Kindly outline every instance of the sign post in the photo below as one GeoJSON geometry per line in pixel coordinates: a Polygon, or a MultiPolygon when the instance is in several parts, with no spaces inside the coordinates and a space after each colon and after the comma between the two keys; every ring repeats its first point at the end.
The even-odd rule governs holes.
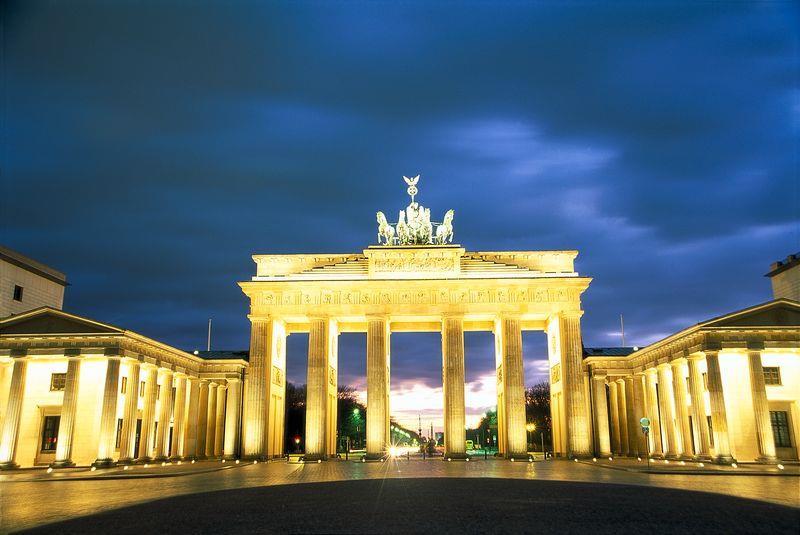
{"type": "Polygon", "coordinates": [[[648,467],[648,471],[650,468],[649,442],[649,435],[650,421],[648,417],[644,417],[640,419],[640,424],[645,437],[646,451],[648,467]]]}

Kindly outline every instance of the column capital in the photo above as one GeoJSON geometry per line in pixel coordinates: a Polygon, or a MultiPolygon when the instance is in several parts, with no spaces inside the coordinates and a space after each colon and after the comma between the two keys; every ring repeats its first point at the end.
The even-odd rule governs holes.
{"type": "Polygon", "coordinates": [[[705,357],[707,358],[710,356],[718,356],[718,355],[720,351],[717,347],[713,349],[704,349],[703,352],[705,357]]]}
{"type": "Polygon", "coordinates": [[[687,361],[699,361],[704,359],[706,354],[702,353],[693,353],[686,356],[687,361]]]}
{"type": "Polygon", "coordinates": [[[671,363],[667,362],[665,363],[661,363],[656,366],[657,370],[662,370],[671,369],[671,363]]]}
{"type": "Polygon", "coordinates": [[[591,374],[592,379],[600,381],[605,381],[607,376],[606,370],[598,371],[593,370],[591,374]]]}
{"type": "Polygon", "coordinates": [[[557,314],[559,317],[567,319],[579,319],[583,316],[584,312],[583,310],[569,310],[567,311],[562,311],[557,314]]]}
{"type": "Polygon", "coordinates": [[[648,376],[649,376],[653,377],[657,375],[657,370],[655,367],[651,367],[646,369],[645,368],[644,373],[648,376]]]}

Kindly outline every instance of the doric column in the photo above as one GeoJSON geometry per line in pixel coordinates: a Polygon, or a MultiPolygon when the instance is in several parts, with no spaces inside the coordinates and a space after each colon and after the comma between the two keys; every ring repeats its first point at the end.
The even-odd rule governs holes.
{"type": "Polygon", "coordinates": [[[465,382],[463,316],[445,316],[442,320],[441,343],[442,341],[444,412],[443,410],[444,422],[445,458],[466,458],[465,415],[465,401],[464,386],[465,382]]]}
{"type": "MultiPolygon", "coordinates": [[[[502,316],[495,320],[495,335],[499,340],[495,347],[501,352],[498,382],[502,383],[503,422],[498,422],[498,426],[503,425],[503,433],[505,444],[505,457],[510,459],[514,458],[527,459],[528,455],[527,446],[523,353],[520,318],[515,316],[502,316]]],[[[582,374],[580,381],[582,393],[582,374]]]]}
{"type": "Polygon", "coordinates": [[[158,393],[158,367],[150,365],[145,368],[146,372],[146,378],[144,398],[144,403],[142,413],[142,423],[139,444],[139,449],[137,459],[143,461],[147,461],[151,460],[156,411],[156,405],[158,393]]]}
{"type": "Polygon", "coordinates": [[[627,399],[624,379],[617,379],[618,417],[620,428],[620,453],[624,455],[629,455],[628,419],[627,416],[627,399]]]}
{"type": "Polygon", "coordinates": [[[324,459],[335,454],[335,449],[331,450],[335,446],[335,400],[330,399],[330,383],[336,384],[335,353],[337,345],[335,340],[338,336],[336,322],[325,318],[313,318],[310,322],[308,353],[308,366],[305,431],[305,459],[310,460],[324,459]],[[334,407],[329,407],[333,401],[334,407]],[[334,422],[328,422],[332,417],[334,422]]]}
{"type": "Polygon", "coordinates": [[[220,385],[213,382],[209,384],[207,409],[206,426],[205,457],[209,458],[213,458],[215,449],[216,425],[217,417],[217,399],[220,385]]]}
{"type": "Polygon", "coordinates": [[[593,408],[594,424],[596,443],[596,451],[600,456],[607,457],[611,455],[611,450],[608,421],[608,411],[605,382],[606,377],[604,373],[593,372],[592,379],[593,408]]]}
{"type": "Polygon", "coordinates": [[[186,426],[186,408],[185,404],[186,398],[186,376],[182,373],[175,373],[175,394],[173,414],[173,430],[170,451],[170,459],[176,460],[180,460],[183,455],[185,426],[186,426]]]}
{"type": "Polygon", "coordinates": [[[242,382],[238,379],[228,379],[228,383],[226,395],[224,435],[224,447],[223,452],[224,458],[230,460],[236,458],[238,449],[240,418],[241,388],[242,382]]]}
{"type": "Polygon", "coordinates": [[[621,425],[619,419],[619,409],[617,385],[616,381],[609,379],[608,383],[610,403],[611,427],[612,447],[615,454],[622,454],[621,443],[621,425]]]}
{"type": "Polygon", "coordinates": [[[670,367],[667,363],[658,366],[657,370],[658,376],[658,392],[659,410],[661,417],[661,426],[664,431],[667,448],[664,456],[670,458],[676,458],[679,452],[676,437],[674,421],[674,415],[672,399],[672,379],[670,367]]]}
{"type": "Polygon", "coordinates": [[[658,404],[658,397],[656,385],[657,371],[655,368],[650,368],[645,371],[646,375],[647,399],[647,408],[648,414],[647,416],[651,423],[649,434],[652,443],[651,454],[657,456],[663,456],[663,443],[661,435],[661,431],[660,418],[658,404]]]}
{"type": "Polygon", "coordinates": [[[646,399],[645,378],[644,374],[640,372],[633,375],[633,387],[634,425],[633,430],[629,430],[629,434],[633,434],[637,439],[635,443],[637,456],[646,456],[648,452],[649,446],[646,442],[647,437],[642,430],[640,422],[642,418],[646,416],[646,399]]]}
{"type": "Polygon", "coordinates": [[[367,420],[366,425],[367,447],[367,457],[372,458],[381,458],[385,455],[389,442],[388,428],[389,416],[388,398],[389,391],[390,327],[387,317],[368,317],[367,338],[367,420]]]}
{"type": "Polygon", "coordinates": [[[226,405],[225,401],[226,397],[226,386],[220,385],[217,390],[216,405],[216,417],[215,428],[214,447],[213,454],[215,458],[221,458],[223,454],[223,440],[225,420],[225,413],[226,405]]]}
{"type": "MultiPolygon", "coordinates": [[[[326,433],[327,455],[335,458],[337,450],[338,393],[338,339],[339,335],[337,322],[330,320],[328,328],[328,337],[327,344],[328,350],[326,391],[327,395],[326,408],[327,412],[326,419],[326,433]]],[[[387,389],[387,413],[389,412],[388,405],[388,386],[387,389]]]]}
{"type": "Polygon", "coordinates": [[[271,324],[270,331],[270,364],[267,378],[268,386],[266,426],[265,436],[266,442],[265,449],[267,458],[278,458],[283,456],[285,444],[285,409],[286,387],[286,345],[287,335],[284,321],[273,320],[271,324]]]}
{"type": "Polygon", "coordinates": [[[24,396],[28,360],[24,358],[15,358],[12,373],[8,402],[6,408],[6,414],[3,423],[3,429],[0,438],[0,469],[16,468],[15,453],[21,413],[24,396]]]}
{"type": "Polygon", "coordinates": [[[155,460],[164,461],[168,458],[169,454],[168,450],[169,446],[170,428],[170,423],[172,411],[172,390],[173,370],[163,370],[162,377],[162,383],[160,387],[159,403],[160,407],[154,456],[155,460]]]}
{"type": "Polygon", "coordinates": [[[682,457],[688,458],[693,456],[691,430],[688,411],[687,388],[685,366],[682,360],[676,360],[671,362],[672,370],[672,379],[677,425],[680,435],[682,443],[682,457]]]}
{"type": "Polygon", "coordinates": [[[135,441],[137,422],[140,376],[140,362],[137,360],[128,360],[128,373],[126,383],[122,434],[120,442],[120,451],[119,462],[124,463],[129,463],[133,461],[138,453],[135,451],[135,441]]]}
{"type": "Polygon", "coordinates": [[[100,430],[97,459],[93,464],[99,467],[106,467],[115,465],[114,459],[117,417],[117,408],[119,385],[120,359],[116,357],[108,357],[101,413],[100,430]]]}
{"type": "Polygon", "coordinates": [[[566,419],[568,454],[572,456],[591,456],[591,439],[590,435],[591,425],[589,417],[588,401],[584,395],[583,370],[583,350],[580,326],[580,319],[581,313],[562,313],[559,318],[559,328],[561,340],[561,360],[566,419]]]}
{"type": "Polygon", "coordinates": [[[749,350],[748,357],[751,389],[758,446],[760,455],[758,459],[761,462],[776,462],[776,453],[773,432],[770,419],[769,406],[767,398],[761,356],[761,352],[757,350],[749,350]]]}
{"type": "Polygon", "coordinates": [[[199,380],[199,393],[197,419],[197,440],[196,457],[199,459],[206,459],[206,447],[208,424],[209,394],[210,386],[208,381],[204,380],[199,380]]]}
{"type": "Polygon", "coordinates": [[[624,378],[625,388],[626,411],[628,442],[628,451],[629,455],[633,456],[638,454],[638,436],[639,426],[635,416],[634,376],[630,375],[624,378]]]}
{"type": "Polygon", "coordinates": [[[727,419],[719,361],[718,351],[714,350],[705,351],[706,358],[708,387],[711,409],[712,424],[714,436],[714,448],[715,452],[714,461],[720,463],[728,463],[735,462],[731,454],[728,430],[727,419]]]}
{"type": "Polygon", "coordinates": [[[75,423],[77,412],[77,401],[80,379],[80,357],[75,356],[68,359],[68,364],[59,425],[59,430],[57,439],[55,460],[51,466],[56,467],[63,467],[74,466],[71,457],[75,423]]]}
{"type": "Polygon", "coordinates": [[[196,459],[200,451],[198,448],[198,423],[200,412],[200,380],[195,377],[187,377],[188,403],[186,414],[184,445],[183,450],[181,454],[184,459],[196,459]]]}
{"type": "Polygon", "coordinates": [[[282,454],[283,444],[283,410],[285,382],[285,365],[284,361],[286,332],[283,320],[268,318],[252,318],[249,365],[246,371],[243,432],[243,457],[247,459],[264,459],[282,454]],[[269,406],[272,399],[282,405],[275,410],[269,406]]]}
{"type": "Polygon", "coordinates": [[[695,453],[695,457],[703,460],[710,459],[710,437],[705,405],[703,380],[699,365],[700,361],[703,357],[700,355],[692,355],[688,357],[689,373],[689,382],[692,410],[693,425],[697,439],[697,450],[695,453]]]}

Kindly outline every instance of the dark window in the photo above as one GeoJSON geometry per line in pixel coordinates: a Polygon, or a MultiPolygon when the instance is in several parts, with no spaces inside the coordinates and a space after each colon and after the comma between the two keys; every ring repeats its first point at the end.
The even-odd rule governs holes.
{"type": "Polygon", "coordinates": [[[23,287],[19,286],[20,285],[15,285],[14,287],[13,296],[13,300],[21,302],[23,298],[23,287]]]}
{"type": "Polygon", "coordinates": [[[779,448],[792,448],[790,433],[789,432],[788,413],[785,411],[770,411],[770,418],[773,431],[775,446],[779,448]]]}
{"type": "Polygon", "coordinates": [[[702,375],[703,379],[703,387],[705,391],[708,391],[708,375],[707,373],[703,373],[702,375]]]}
{"type": "Polygon", "coordinates": [[[122,377],[120,392],[120,393],[124,394],[126,393],[127,385],[127,377],[122,377]]]}
{"type": "Polygon", "coordinates": [[[157,394],[156,399],[159,400],[160,398],[160,392],[163,387],[163,385],[156,385],[157,394]]]}
{"type": "Polygon", "coordinates": [[[55,452],[60,421],[60,416],[45,416],[44,419],[41,440],[41,452],[55,452]]]}
{"type": "Polygon", "coordinates": [[[764,380],[766,385],[781,385],[780,367],[763,367],[764,380]]]}
{"type": "Polygon", "coordinates": [[[714,435],[712,422],[712,418],[709,414],[709,416],[707,416],[708,427],[709,437],[710,446],[714,448],[714,435]]]}
{"type": "Polygon", "coordinates": [[[140,383],[139,392],[139,397],[143,397],[144,395],[146,382],[145,381],[141,381],[140,383]]]}
{"type": "Polygon", "coordinates": [[[123,419],[119,418],[117,421],[116,435],[115,444],[115,449],[119,449],[120,447],[121,439],[123,424],[123,419]]]}
{"type": "Polygon", "coordinates": [[[65,389],[66,379],[66,373],[52,373],[51,376],[50,391],[62,391],[65,389]]]}

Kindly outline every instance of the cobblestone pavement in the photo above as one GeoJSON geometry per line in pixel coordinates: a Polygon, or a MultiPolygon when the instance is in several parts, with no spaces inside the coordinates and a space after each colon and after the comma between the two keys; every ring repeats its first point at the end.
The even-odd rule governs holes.
{"type": "Polygon", "coordinates": [[[564,461],[551,461],[531,463],[514,463],[498,460],[462,462],[390,460],[384,463],[332,462],[305,465],[280,462],[238,465],[204,462],[193,465],[136,467],[131,470],[66,471],[47,474],[42,471],[23,471],[3,475],[0,481],[0,530],[7,532],[165,498],[196,493],[257,487],[322,482],[408,478],[494,478],[582,482],[602,484],[636,485],[649,487],[699,491],[746,498],[800,508],[800,478],[789,476],[749,475],[726,475],[652,474],[608,469],[587,464],[564,461]],[[157,477],[170,474],[175,477],[157,477]]]}

